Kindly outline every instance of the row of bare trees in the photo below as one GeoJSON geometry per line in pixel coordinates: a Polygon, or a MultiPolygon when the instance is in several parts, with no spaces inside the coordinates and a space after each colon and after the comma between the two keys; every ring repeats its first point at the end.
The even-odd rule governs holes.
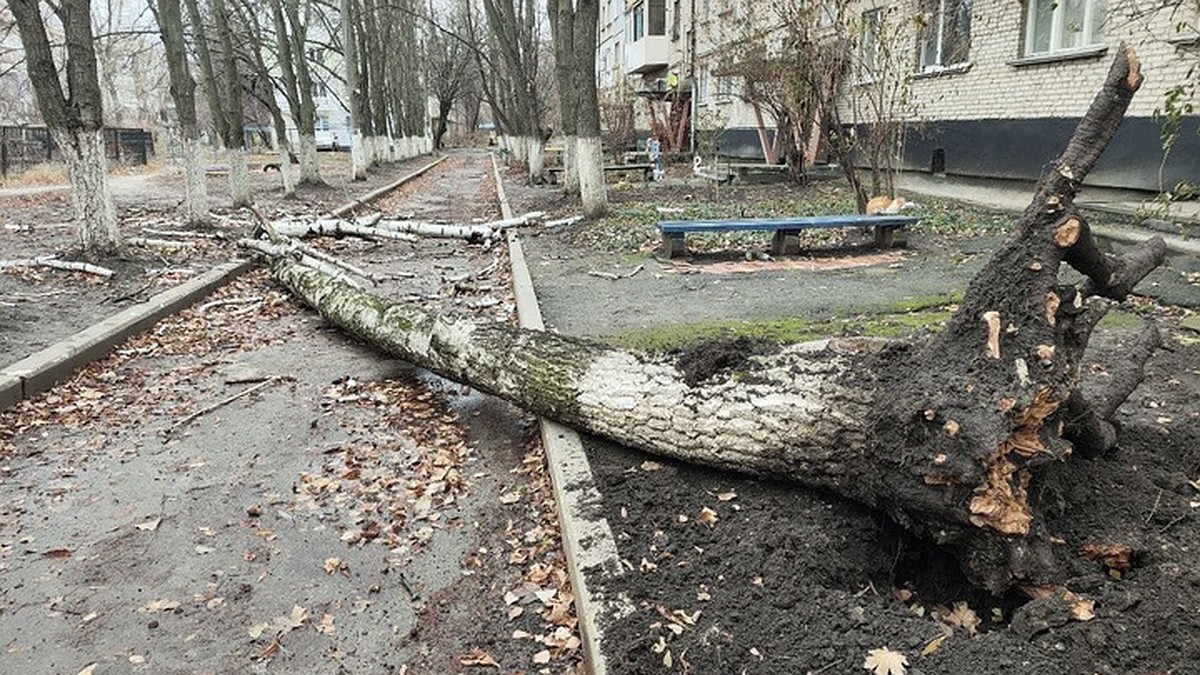
{"type": "MultiPolygon", "coordinates": [[[[283,192],[291,195],[298,184],[322,182],[317,152],[317,89],[336,92],[349,113],[352,178],[362,178],[370,166],[431,151],[444,138],[456,105],[469,111],[463,116],[475,129],[485,106],[501,133],[502,143],[526,166],[533,181],[543,174],[542,148],[554,125],[549,122],[556,102],[565,145],[568,190],[580,193],[587,214],[600,214],[606,206],[594,70],[599,0],[541,3],[534,0],[464,0],[427,7],[419,0],[184,0],[154,0],[150,7],[162,45],[174,119],[186,174],[186,219],[194,224],[207,220],[209,207],[204,168],[210,144],[228,167],[230,200],[235,207],[251,203],[246,155],[249,108],[268,111],[278,144],[283,192]],[[429,100],[436,101],[436,112],[430,115],[429,100]],[[542,34],[548,24],[553,41],[542,34]],[[549,94],[558,88],[558,102],[549,94]]],[[[97,46],[106,44],[96,32],[91,0],[16,0],[9,4],[41,115],[62,148],[76,197],[80,247],[89,258],[111,254],[121,248],[100,133],[105,116],[97,63],[97,46]]]]}

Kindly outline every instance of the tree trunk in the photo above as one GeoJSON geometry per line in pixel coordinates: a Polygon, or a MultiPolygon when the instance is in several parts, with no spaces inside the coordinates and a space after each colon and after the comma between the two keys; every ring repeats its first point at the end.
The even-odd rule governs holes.
{"type": "Polygon", "coordinates": [[[185,170],[185,217],[188,223],[193,224],[207,223],[209,217],[207,191],[207,181],[205,169],[205,149],[197,137],[181,137],[182,158],[185,170]]]}
{"type": "Polygon", "coordinates": [[[603,168],[603,155],[600,128],[599,107],[595,71],[595,54],[597,47],[597,26],[599,10],[598,0],[577,0],[574,32],[575,46],[574,57],[577,104],[577,130],[576,152],[581,200],[584,214],[590,218],[598,217],[607,211],[607,192],[603,168]]]}
{"type": "Polygon", "coordinates": [[[182,10],[179,0],[158,0],[158,21],[167,59],[171,93],[179,124],[180,141],[185,174],[185,219],[190,224],[205,224],[209,218],[207,188],[199,145],[199,128],[195,103],[195,83],[191,75],[187,57],[182,20],[182,10]]]}
{"type": "MultiPolygon", "coordinates": [[[[1047,466],[1069,458],[1074,448],[1086,455],[1108,450],[1117,436],[1110,417],[1141,379],[1142,366],[1157,345],[1157,333],[1149,327],[1103,391],[1079,391],[1079,365],[1106,298],[1120,300],[1164,258],[1162,240],[1151,240],[1121,259],[1102,254],[1072,203],[1077,188],[1113,135],[1141,78],[1132,50],[1122,48],[1101,91],[1064,152],[1039,184],[1035,197],[1006,242],[974,280],[947,330],[922,347],[864,339],[831,340],[779,347],[741,341],[709,343],[680,355],[641,354],[564,336],[436,315],[371,295],[283,256],[272,263],[275,277],[332,322],[382,349],[447,377],[508,399],[535,413],[649,452],[827,489],[884,511],[908,528],[950,548],[973,579],[997,594],[1016,584],[1056,584],[1088,568],[1076,553],[1083,542],[1063,542],[1045,528],[1040,480],[1047,466]],[[1059,283],[1058,272],[1063,261],[1088,277],[1077,287],[1059,283]]],[[[599,138],[580,138],[580,155],[599,154],[599,138]]]]}
{"type": "Polygon", "coordinates": [[[91,27],[91,6],[89,0],[67,0],[57,5],[55,11],[61,19],[66,44],[64,70],[65,77],[61,77],[42,16],[41,3],[34,0],[11,0],[8,5],[18,26],[28,75],[35,92],[39,111],[59,146],[67,165],[76,219],[77,237],[85,256],[96,257],[116,252],[120,245],[114,206],[108,183],[105,149],[102,131],[103,121],[102,99],[91,27]]]}
{"type": "Polygon", "coordinates": [[[53,134],[65,162],[72,189],[73,205],[75,213],[77,241],[82,249],[91,256],[113,254],[119,250],[121,241],[117,226],[116,212],[108,181],[104,139],[102,130],[87,131],[83,130],[70,131],[54,129],[53,134]]]}
{"type": "Polygon", "coordinates": [[[528,169],[531,182],[536,183],[540,181],[544,170],[544,155],[541,137],[532,136],[520,139],[527,148],[526,153],[528,169]]]}
{"type": "Polygon", "coordinates": [[[563,148],[562,152],[564,191],[569,194],[579,194],[579,186],[578,140],[575,135],[563,136],[563,148]]]}

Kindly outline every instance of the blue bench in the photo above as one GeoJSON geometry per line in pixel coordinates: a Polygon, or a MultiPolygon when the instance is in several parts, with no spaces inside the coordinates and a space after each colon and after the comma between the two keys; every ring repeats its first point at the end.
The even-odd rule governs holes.
{"type": "Polygon", "coordinates": [[[902,238],[896,236],[906,228],[918,222],[918,218],[908,216],[888,215],[851,215],[781,218],[766,218],[731,220],[660,221],[657,225],[662,237],[662,254],[668,258],[686,255],[685,235],[690,232],[773,231],[772,255],[794,254],[800,251],[799,233],[803,230],[812,229],[850,227],[873,227],[876,245],[887,248],[903,243],[902,238]]]}

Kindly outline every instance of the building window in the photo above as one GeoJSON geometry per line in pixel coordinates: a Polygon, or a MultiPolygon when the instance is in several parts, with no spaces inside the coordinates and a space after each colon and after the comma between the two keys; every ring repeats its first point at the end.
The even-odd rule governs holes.
{"type": "Polygon", "coordinates": [[[635,42],[643,38],[645,34],[645,7],[644,3],[638,3],[633,7],[632,14],[632,42],[635,42]]]}
{"type": "Polygon", "coordinates": [[[879,53],[879,44],[882,25],[883,9],[878,8],[867,11],[862,14],[862,24],[860,36],[859,55],[859,79],[864,82],[868,82],[874,80],[879,53]]]}
{"type": "Polygon", "coordinates": [[[920,70],[927,72],[967,63],[969,53],[972,0],[924,0],[922,14],[923,24],[920,45],[920,70]]]}
{"type": "Polygon", "coordinates": [[[697,103],[702,105],[708,103],[709,67],[705,65],[699,69],[697,76],[697,80],[695,88],[695,96],[697,103]]]}
{"type": "Polygon", "coordinates": [[[666,36],[666,0],[648,0],[648,15],[647,19],[648,29],[648,34],[652,36],[666,36]]]}
{"type": "Polygon", "coordinates": [[[1025,56],[1051,54],[1064,51],[1076,50],[1103,43],[1106,8],[1106,0],[1028,0],[1026,5],[1025,56]]]}
{"type": "Polygon", "coordinates": [[[330,123],[328,115],[317,115],[314,120],[314,130],[320,132],[330,131],[330,123]]]}

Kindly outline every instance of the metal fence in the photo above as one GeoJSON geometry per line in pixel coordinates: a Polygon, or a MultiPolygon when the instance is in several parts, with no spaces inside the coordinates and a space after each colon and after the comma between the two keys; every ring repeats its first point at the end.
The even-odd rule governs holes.
{"type": "MultiPolygon", "coordinates": [[[[46,127],[8,126],[0,125],[0,177],[20,173],[38,164],[60,160],[61,156],[52,136],[46,127]]],[[[153,134],[143,129],[123,128],[106,128],[103,130],[106,154],[109,160],[128,165],[145,165],[154,154],[153,134]]]]}

